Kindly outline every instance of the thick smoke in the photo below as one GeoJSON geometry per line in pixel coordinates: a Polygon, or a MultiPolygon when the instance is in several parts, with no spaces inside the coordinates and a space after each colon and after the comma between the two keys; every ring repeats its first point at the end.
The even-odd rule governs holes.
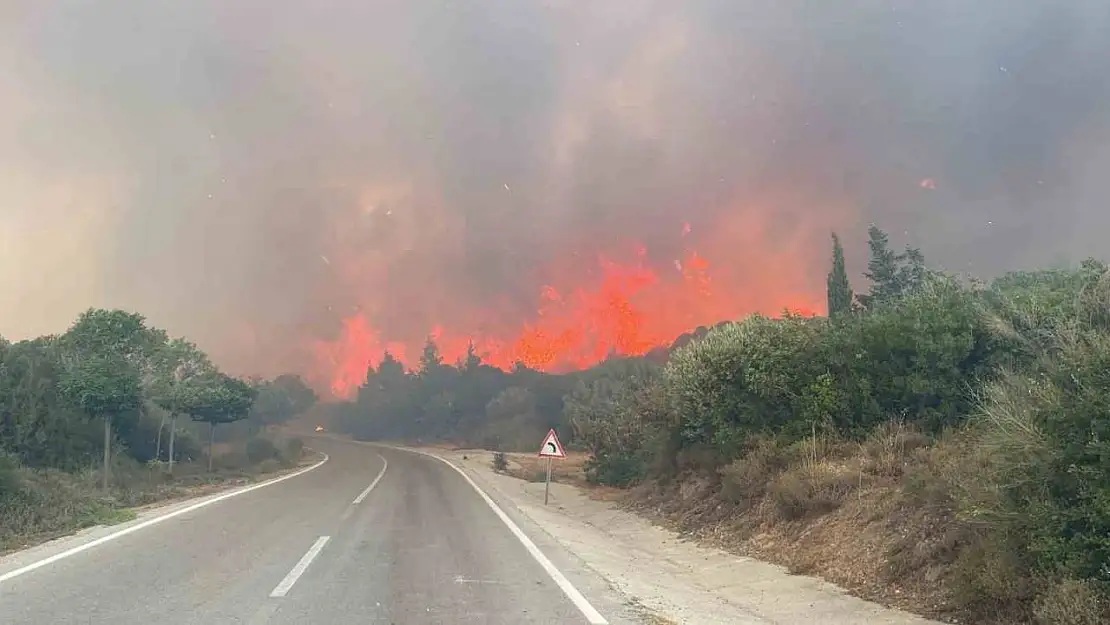
{"type": "Polygon", "coordinates": [[[118,306],[144,311],[153,323],[194,338],[232,371],[269,373],[310,368],[313,341],[334,338],[343,319],[360,311],[390,340],[414,341],[441,324],[462,332],[517,325],[534,315],[543,284],[589,277],[599,253],[624,259],[642,244],[652,266],[666,272],[691,247],[711,261],[718,287],[751,291],[751,310],[779,307],[782,294],[821,295],[830,228],[843,231],[856,269],[861,267],[863,227],[873,220],[952,269],[986,275],[1010,268],[1065,262],[1096,253],[1110,218],[1101,184],[1110,165],[1110,5],[1103,0],[774,2],[756,1],[409,0],[285,2],[198,0],[186,3],[61,0],[0,6],[0,333],[13,338],[59,331],[85,306],[118,306]]]}

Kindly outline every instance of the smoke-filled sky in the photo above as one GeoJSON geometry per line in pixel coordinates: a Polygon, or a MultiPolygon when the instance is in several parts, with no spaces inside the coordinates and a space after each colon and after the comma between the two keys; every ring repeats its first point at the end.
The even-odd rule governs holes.
{"type": "Polygon", "coordinates": [[[1110,216],[1104,185],[1110,166],[1110,4],[1103,0],[764,1],[748,0],[372,0],[138,2],[119,0],[0,0],[0,334],[12,338],[62,331],[83,308],[98,306],[136,309],[175,335],[188,335],[234,372],[271,374],[293,369],[323,380],[385,346],[410,354],[431,331],[444,338],[484,336],[490,345],[512,344],[524,331],[558,344],[603,300],[638,328],[630,351],[715,317],[821,306],[830,229],[841,231],[854,269],[862,269],[864,228],[872,220],[947,268],[982,275],[1100,255],[1110,216]]]}

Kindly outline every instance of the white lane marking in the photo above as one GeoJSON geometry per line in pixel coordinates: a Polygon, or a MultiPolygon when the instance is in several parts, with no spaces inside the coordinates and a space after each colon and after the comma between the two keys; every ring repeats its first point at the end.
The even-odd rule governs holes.
{"type": "Polygon", "coordinates": [[[377,477],[372,481],[368,487],[364,490],[353,500],[352,505],[359,505],[369,494],[379,482],[385,474],[388,467],[388,462],[381,454],[377,454],[383,463],[383,467],[377,477]]]}
{"type": "Polygon", "coordinates": [[[324,459],[313,465],[290,474],[236,490],[231,491],[148,520],[139,523],[32,563],[0,575],[0,583],[4,582],[100,545],[109,542],[151,526],[225,500],[234,497],[302,475],[323,465],[329,460],[329,456],[324,453],[324,459]]]}
{"type": "Polygon", "coordinates": [[[284,597],[318,555],[330,538],[329,536],[321,536],[316,541],[286,576],[273,590],[269,596],[272,597],[284,597]]]}
{"type": "Polygon", "coordinates": [[[461,475],[495,513],[527,550],[584,616],[591,625],[608,625],[608,621],[597,611],[581,593],[543,553],[535,544],[505,512],[473,481],[471,477],[455,464],[444,458],[424,451],[397,447],[392,448],[419,454],[434,458],[444,463],[461,475]]]}

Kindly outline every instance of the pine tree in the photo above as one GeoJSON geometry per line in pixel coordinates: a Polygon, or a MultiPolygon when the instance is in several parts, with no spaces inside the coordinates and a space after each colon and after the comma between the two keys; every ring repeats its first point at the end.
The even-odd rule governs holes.
{"type": "Polygon", "coordinates": [[[870,258],[865,276],[872,282],[868,295],[857,295],[857,300],[863,307],[876,307],[891,303],[920,290],[926,280],[928,273],[923,255],[919,249],[907,246],[902,254],[896,254],[891,250],[887,234],[872,224],[868,229],[869,237],[870,258]]]}
{"type": "Polygon", "coordinates": [[[471,373],[477,370],[482,364],[482,359],[477,353],[472,341],[468,343],[467,352],[461,368],[464,372],[471,373]]]}
{"type": "Polygon", "coordinates": [[[904,253],[899,256],[899,260],[902,264],[898,270],[899,295],[905,295],[919,291],[925,283],[927,271],[923,254],[919,249],[907,246],[904,253]]]}
{"type": "Polygon", "coordinates": [[[871,281],[871,287],[868,294],[857,296],[857,300],[865,307],[871,307],[892,301],[897,298],[901,291],[899,276],[899,256],[890,249],[889,240],[887,234],[873,224],[868,228],[870,257],[868,264],[868,271],[864,274],[871,281]]]}
{"type": "Polygon", "coordinates": [[[827,292],[828,314],[831,319],[851,312],[853,304],[853,295],[846,271],[844,252],[838,236],[834,231],[832,235],[833,248],[832,257],[832,266],[827,278],[827,292]]]}
{"type": "Polygon", "coordinates": [[[443,359],[436,344],[430,336],[426,342],[420,360],[420,375],[436,374],[443,365],[443,359]]]}

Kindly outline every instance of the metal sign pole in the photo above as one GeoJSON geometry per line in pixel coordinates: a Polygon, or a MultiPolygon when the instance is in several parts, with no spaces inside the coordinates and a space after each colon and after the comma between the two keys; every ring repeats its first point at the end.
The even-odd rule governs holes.
{"type": "Polygon", "coordinates": [[[551,480],[552,470],[552,458],[548,457],[546,460],[546,470],[545,493],[544,504],[548,506],[549,494],[549,489],[551,480]]]}

